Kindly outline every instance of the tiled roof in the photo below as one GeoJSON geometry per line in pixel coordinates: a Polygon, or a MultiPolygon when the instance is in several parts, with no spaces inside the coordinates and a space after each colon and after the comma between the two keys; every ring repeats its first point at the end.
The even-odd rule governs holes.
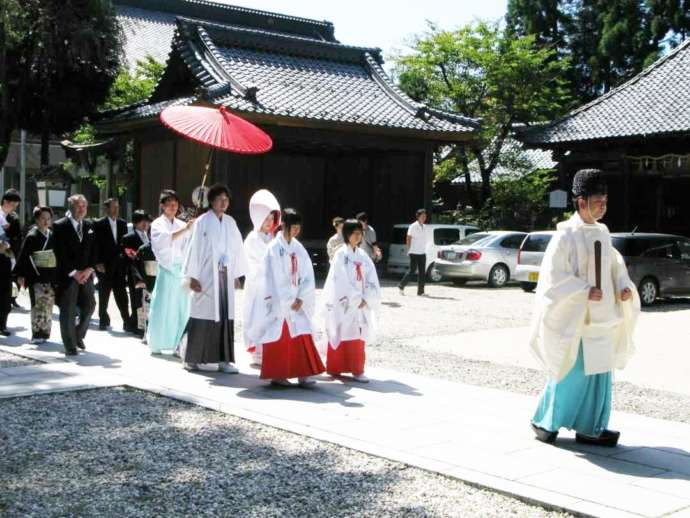
{"type": "Polygon", "coordinates": [[[597,140],[655,136],[690,133],[690,46],[690,39],[630,80],[588,104],[547,125],[538,127],[523,133],[522,140],[531,145],[548,145],[597,140]]]}
{"type": "MultiPolygon", "coordinates": [[[[473,133],[477,126],[477,121],[457,115],[433,110],[415,102],[398,89],[381,68],[382,60],[379,49],[356,47],[296,35],[177,17],[168,65],[181,62],[195,80],[189,87],[203,90],[195,96],[184,95],[171,101],[164,98],[166,75],[151,99],[152,104],[143,104],[107,114],[107,122],[120,122],[154,117],[168,104],[190,104],[201,99],[236,111],[269,115],[274,117],[417,131],[451,135],[473,133]]],[[[164,16],[145,18],[150,25],[165,24],[164,16]]],[[[135,14],[129,7],[128,20],[135,14]]],[[[148,28],[148,34],[155,35],[155,29],[148,28]]]]}
{"type": "MultiPolygon", "coordinates": [[[[507,138],[504,144],[499,162],[493,171],[492,178],[497,179],[514,177],[518,177],[525,173],[529,173],[539,170],[553,169],[557,166],[557,162],[553,158],[552,151],[548,150],[525,148],[523,144],[518,141],[514,138],[507,138]]],[[[481,183],[481,176],[478,162],[475,158],[469,165],[471,181],[473,183],[481,183]]],[[[460,175],[454,179],[451,183],[464,183],[465,179],[464,175],[460,175]]]]}
{"type": "Polygon", "coordinates": [[[167,13],[116,5],[117,16],[125,36],[124,52],[128,67],[131,71],[135,68],[137,61],[142,61],[149,55],[161,63],[166,63],[176,28],[175,15],[167,13]]]}

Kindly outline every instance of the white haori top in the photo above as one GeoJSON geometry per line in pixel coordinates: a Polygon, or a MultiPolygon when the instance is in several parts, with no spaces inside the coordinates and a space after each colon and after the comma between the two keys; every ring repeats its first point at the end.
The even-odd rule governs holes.
{"type": "Polygon", "coordinates": [[[234,309],[235,279],[247,274],[247,264],[241,235],[234,219],[225,213],[220,220],[212,211],[208,211],[197,219],[192,228],[192,234],[187,255],[183,269],[184,276],[188,279],[196,279],[201,284],[201,292],[191,292],[190,317],[198,319],[220,321],[223,317],[234,321],[234,309]],[[228,315],[220,315],[219,284],[220,267],[225,267],[228,315]]]}
{"type": "Polygon", "coordinates": [[[173,264],[180,263],[185,259],[186,247],[189,240],[189,232],[173,240],[173,233],[184,228],[187,224],[179,219],[175,218],[171,221],[165,215],[161,215],[152,222],[151,227],[151,244],[152,250],[160,267],[162,267],[169,271],[173,271],[173,264]]]}
{"type": "Polygon", "coordinates": [[[377,325],[376,315],[380,304],[380,287],[375,265],[368,255],[358,247],[354,250],[349,244],[338,249],[332,261],[324,287],[324,316],[326,336],[332,348],[336,349],[342,341],[359,340],[369,343],[375,340],[377,325]],[[363,301],[367,302],[363,308],[358,308],[363,301]]]}
{"type": "Polygon", "coordinates": [[[313,320],[315,304],[315,281],[311,258],[301,243],[294,238],[288,243],[281,233],[273,239],[269,245],[256,278],[256,294],[248,320],[244,323],[248,339],[251,343],[258,344],[273,343],[281,337],[283,322],[287,322],[289,332],[291,337],[313,333],[313,320]],[[299,311],[292,310],[291,305],[299,298],[303,303],[299,311]]]}
{"type": "Polygon", "coordinates": [[[635,286],[630,279],[622,256],[612,245],[610,234],[606,226],[600,223],[586,224],[576,212],[568,221],[559,223],[558,228],[547,248],[540,270],[530,340],[530,346],[547,373],[557,381],[561,381],[574,366],[581,342],[583,347],[585,374],[589,375],[608,372],[616,368],[624,368],[634,351],[632,337],[640,307],[640,300],[635,286]],[[589,291],[595,284],[594,241],[600,241],[602,246],[601,269],[602,301],[589,301],[589,291]],[[632,298],[624,302],[620,300],[620,294],[626,287],[632,291],[632,298]]]}

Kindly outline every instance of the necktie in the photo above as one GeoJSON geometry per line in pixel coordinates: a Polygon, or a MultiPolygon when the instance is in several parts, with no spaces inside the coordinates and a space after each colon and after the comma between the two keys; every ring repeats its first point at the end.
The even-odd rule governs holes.
{"type": "Polygon", "coordinates": [[[82,229],[82,223],[80,220],[77,225],[77,232],[80,242],[83,238],[82,229]]]}

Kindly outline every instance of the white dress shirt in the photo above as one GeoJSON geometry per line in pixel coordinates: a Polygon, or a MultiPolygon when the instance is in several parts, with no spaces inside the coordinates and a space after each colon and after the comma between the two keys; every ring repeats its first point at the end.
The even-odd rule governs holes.
{"type": "Polygon", "coordinates": [[[113,240],[117,243],[117,220],[112,218],[108,217],[108,220],[110,224],[111,231],[113,236],[113,240]]]}
{"type": "Polygon", "coordinates": [[[426,231],[423,225],[418,222],[420,221],[414,221],[408,229],[407,235],[411,237],[410,247],[408,253],[417,255],[426,254],[426,231]]]}

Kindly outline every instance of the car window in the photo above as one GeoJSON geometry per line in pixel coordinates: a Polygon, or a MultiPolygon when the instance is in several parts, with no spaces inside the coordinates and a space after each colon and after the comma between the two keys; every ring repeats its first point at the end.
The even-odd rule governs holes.
{"type": "Polygon", "coordinates": [[[658,258],[665,259],[674,258],[675,254],[673,248],[673,242],[666,239],[652,239],[647,241],[650,246],[642,252],[641,257],[650,258],[658,258]]]}
{"type": "Polygon", "coordinates": [[[686,240],[678,240],[677,244],[680,255],[680,259],[684,261],[690,261],[690,241],[686,240]]]}
{"type": "Polygon", "coordinates": [[[393,231],[392,242],[394,244],[406,244],[407,228],[394,227],[393,231]]]}
{"type": "Polygon", "coordinates": [[[452,244],[458,241],[460,234],[459,229],[455,228],[435,228],[433,234],[434,244],[440,246],[452,244]]]}
{"type": "Polygon", "coordinates": [[[476,232],[456,242],[456,244],[461,245],[465,245],[474,244],[478,242],[491,237],[491,235],[484,232],[476,232]]]}
{"type": "Polygon", "coordinates": [[[477,228],[465,228],[465,237],[475,234],[479,232],[479,229],[477,228]]]}
{"type": "Polygon", "coordinates": [[[545,252],[546,249],[552,237],[552,234],[532,234],[527,236],[522,245],[522,251],[527,252],[545,252]]]}
{"type": "Polygon", "coordinates": [[[524,234],[517,234],[515,235],[511,235],[501,240],[500,245],[505,248],[512,249],[519,249],[524,239],[524,234]]]}

